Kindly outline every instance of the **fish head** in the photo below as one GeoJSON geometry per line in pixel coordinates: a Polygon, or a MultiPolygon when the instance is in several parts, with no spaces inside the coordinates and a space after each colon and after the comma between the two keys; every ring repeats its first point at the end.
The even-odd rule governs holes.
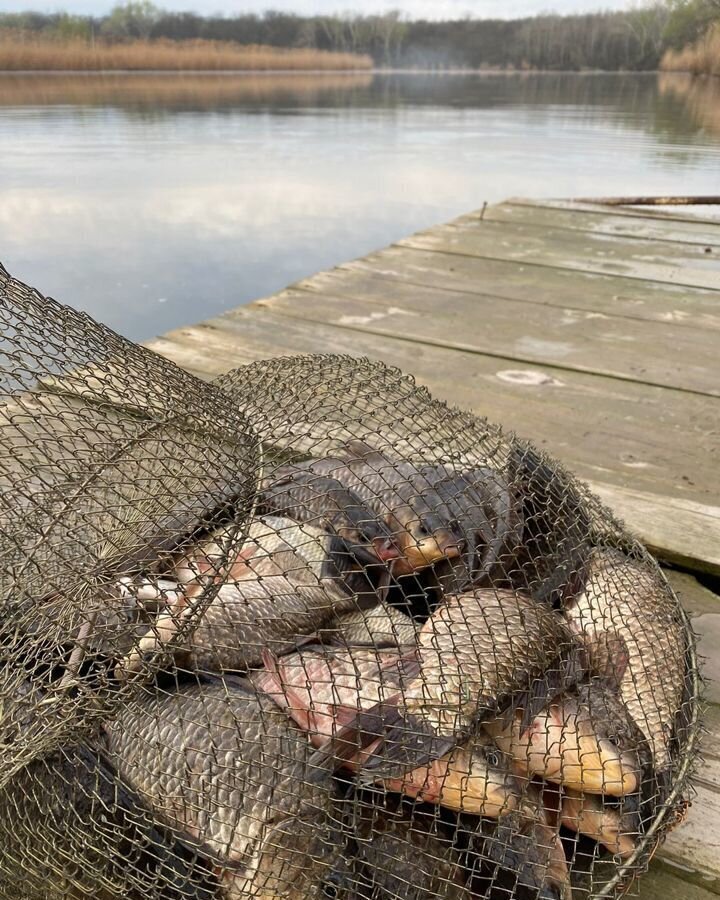
{"type": "Polygon", "coordinates": [[[563,825],[573,831],[589,836],[603,845],[612,853],[626,859],[630,857],[637,848],[642,829],[639,799],[636,794],[616,801],[599,795],[583,794],[570,790],[564,790],[561,800],[561,820],[563,825]]]}
{"type": "Polygon", "coordinates": [[[642,773],[641,757],[644,739],[614,687],[603,678],[595,678],[580,687],[577,693],[577,715],[581,767],[588,772],[585,791],[619,797],[637,792],[640,788],[642,773]]]}
{"type": "Polygon", "coordinates": [[[620,699],[601,679],[593,679],[572,693],[565,694],[534,719],[528,731],[528,765],[530,772],[578,791],[616,796],[623,796],[638,790],[641,779],[640,749],[643,739],[620,699]]]}
{"type": "Polygon", "coordinates": [[[521,779],[512,772],[512,760],[489,739],[476,737],[464,745],[458,747],[445,757],[445,769],[440,789],[440,805],[466,813],[496,818],[515,809],[519,803],[523,787],[521,779]]]}
{"type": "Polygon", "coordinates": [[[443,515],[438,510],[443,502],[438,499],[438,505],[434,508],[427,498],[418,496],[392,510],[391,520],[397,540],[403,552],[405,566],[401,567],[401,561],[395,564],[393,571],[397,574],[408,574],[413,571],[418,571],[443,560],[459,558],[465,550],[466,541],[456,521],[443,515]]]}
{"type": "Polygon", "coordinates": [[[361,563],[369,565],[381,563],[386,564],[403,556],[402,548],[387,525],[350,491],[346,489],[343,502],[339,504],[339,509],[330,522],[330,527],[343,541],[349,553],[361,563]]]}

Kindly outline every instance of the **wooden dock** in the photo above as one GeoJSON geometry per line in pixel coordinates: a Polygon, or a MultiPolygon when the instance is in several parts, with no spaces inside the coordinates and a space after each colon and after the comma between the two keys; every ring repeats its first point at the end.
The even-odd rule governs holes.
{"type": "Polygon", "coordinates": [[[258,358],[301,353],[338,352],[380,359],[413,374],[438,397],[499,422],[554,454],[585,480],[670,567],[669,577],[693,617],[710,682],[705,758],[698,771],[696,799],[687,823],[672,833],[640,892],[642,898],[708,900],[720,893],[720,597],[710,589],[720,582],[720,221],[643,209],[582,203],[511,200],[417,234],[370,255],[316,275],[273,295],[196,325],[180,328],[148,343],[151,348],[206,379],[258,358]]]}

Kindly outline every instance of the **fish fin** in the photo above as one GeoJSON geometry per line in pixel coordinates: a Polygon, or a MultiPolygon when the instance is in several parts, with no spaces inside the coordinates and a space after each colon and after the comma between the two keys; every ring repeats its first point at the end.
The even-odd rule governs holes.
{"type": "Polygon", "coordinates": [[[405,713],[398,704],[401,694],[389,700],[380,702],[360,715],[352,727],[358,727],[365,740],[360,742],[363,750],[374,740],[380,739],[380,743],[362,767],[361,776],[371,776],[373,780],[399,777],[406,772],[419,767],[446,754],[458,744],[458,738],[440,736],[422,719],[405,713]]]}
{"type": "Polygon", "coordinates": [[[399,657],[384,661],[380,666],[380,671],[384,672],[392,670],[396,670],[401,679],[405,679],[409,680],[418,676],[421,670],[422,662],[419,648],[415,648],[399,657]]]}

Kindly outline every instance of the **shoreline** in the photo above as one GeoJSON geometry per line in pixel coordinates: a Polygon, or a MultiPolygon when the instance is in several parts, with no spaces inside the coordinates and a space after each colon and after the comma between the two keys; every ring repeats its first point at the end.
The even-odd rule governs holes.
{"type": "MultiPolygon", "coordinates": [[[[605,75],[610,76],[645,76],[669,73],[660,69],[636,71],[630,70],[618,70],[520,69],[474,69],[460,68],[438,69],[400,68],[320,68],[316,69],[290,68],[257,69],[249,68],[214,69],[190,68],[156,68],[54,69],[37,68],[31,69],[0,69],[0,76],[23,75],[65,75],[84,76],[107,75],[155,75],[174,76],[187,74],[224,76],[245,74],[256,76],[268,76],[281,74],[314,75],[355,75],[359,74],[380,75],[449,75],[511,76],[558,75],[589,76],[605,75]]],[[[677,70],[677,74],[695,74],[677,70]]]]}

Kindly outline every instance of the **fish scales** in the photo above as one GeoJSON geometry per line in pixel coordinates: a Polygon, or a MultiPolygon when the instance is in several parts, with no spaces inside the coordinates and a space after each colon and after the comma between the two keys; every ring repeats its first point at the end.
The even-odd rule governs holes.
{"type": "Polygon", "coordinates": [[[403,705],[407,712],[429,722],[437,733],[447,735],[467,732],[473,722],[486,717],[510,701],[513,695],[531,690],[534,682],[546,682],[550,693],[578,675],[575,644],[559,617],[527,596],[508,590],[480,590],[473,593],[448,598],[421,627],[419,639],[421,669],[419,677],[403,688],[403,705]]]}
{"type": "Polygon", "coordinates": [[[96,900],[214,900],[218,884],[207,862],[154,820],[150,810],[120,783],[115,772],[104,761],[101,753],[87,745],[70,746],[31,763],[0,791],[0,832],[3,838],[0,859],[0,896],[9,900],[75,900],[92,896],[96,900]]]}
{"type": "Polygon", "coordinates": [[[224,871],[225,897],[305,897],[304,893],[292,893],[306,882],[316,888],[331,862],[318,848],[319,835],[328,830],[334,789],[330,773],[313,765],[311,747],[305,735],[269,699],[256,695],[250,686],[238,678],[221,682],[184,686],[171,695],[145,694],[107,727],[109,752],[119,771],[162,821],[193,837],[236,868],[224,871]],[[295,857],[288,862],[279,851],[284,848],[295,857]],[[276,858],[281,870],[273,869],[272,859],[276,858]]]}
{"type": "MultiPolygon", "coordinates": [[[[165,590],[158,592],[159,600],[172,594],[186,601],[201,591],[204,579],[213,576],[221,582],[217,593],[190,634],[175,650],[175,659],[182,666],[196,670],[243,670],[261,664],[263,650],[268,648],[278,653],[286,652],[337,614],[357,609],[360,596],[329,557],[327,533],[308,525],[300,525],[286,519],[268,517],[252,522],[246,539],[235,541],[232,531],[227,539],[224,531],[214,534],[189,554],[176,561],[174,569],[163,582],[165,590]]],[[[143,655],[158,639],[151,628],[146,637],[121,665],[122,672],[136,668],[143,655]]]]}
{"type": "Polygon", "coordinates": [[[625,667],[619,682],[619,693],[630,714],[648,740],[659,773],[666,772],[672,765],[671,746],[676,718],[682,706],[685,679],[687,636],[674,596],[657,572],[647,564],[631,559],[620,552],[609,550],[596,550],[591,560],[589,574],[583,591],[566,606],[565,615],[570,628],[585,645],[592,665],[600,674],[625,667]]]}

